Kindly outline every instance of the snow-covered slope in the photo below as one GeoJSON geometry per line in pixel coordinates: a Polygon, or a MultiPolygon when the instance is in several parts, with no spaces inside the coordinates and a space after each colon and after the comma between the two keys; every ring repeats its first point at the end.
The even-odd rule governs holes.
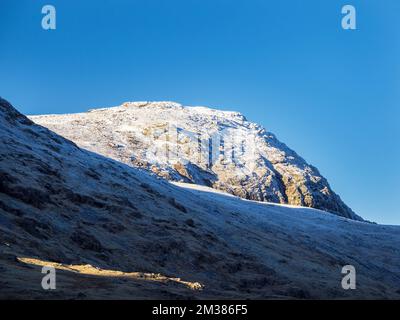
{"type": "Polygon", "coordinates": [[[31,116],[33,121],[48,128],[73,141],[82,147],[132,166],[145,168],[169,180],[194,183],[213,187],[247,199],[312,207],[357,220],[362,220],[333,192],[325,178],[313,167],[262,127],[247,120],[241,113],[216,110],[203,107],[186,107],[173,102],[129,102],[117,107],[90,110],[86,113],[61,115],[31,116]]]}
{"type": "Polygon", "coordinates": [[[169,182],[148,173],[82,149],[47,129],[36,125],[15,110],[8,102],[0,100],[0,298],[55,298],[59,299],[112,298],[136,299],[141,298],[358,298],[400,298],[400,228],[396,226],[383,226],[354,221],[314,209],[245,200],[204,186],[169,182]],[[57,268],[57,289],[52,291],[41,290],[41,265],[50,265],[57,268]],[[357,290],[344,291],[341,287],[341,268],[349,263],[357,269],[357,290]]]}

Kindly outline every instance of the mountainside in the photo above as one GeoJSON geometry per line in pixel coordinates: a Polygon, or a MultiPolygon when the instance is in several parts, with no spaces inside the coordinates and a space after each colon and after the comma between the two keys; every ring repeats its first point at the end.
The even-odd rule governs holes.
{"type": "Polygon", "coordinates": [[[215,110],[203,107],[186,107],[173,102],[129,102],[117,107],[92,110],[86,113],[61,115],[31,116],[33,121],[48,128],[73,141],[84,148],[135,167],[141,167],[169,180],[185,182],[208,186],[248,199],[316,208],[355,220],[362,220],[333,192],[325,178],[312,166],[259,125],[248,121],[241,113],[215,110]]]}
{"type": "Polygon", "coordinates": [[[400,228],[396,226],[382,226],[351,220],[311,208],[297,207],[245,200],[208,187],[182,183],[171,183],[158,177],[80,148],[70,141],[34,123],[19,113],[5,100],[0,99],[0,273],[0,298],[39,298],[62,299],[121,298],[129,299],[158,298],[168,299],[187,298],[302,298],[400,298],[400,228]],[[40,285],[43,275],[40,270],[43,265],[54,266],[57,270],[57,290],[43,291],[40,285]],[[349,264],[357,269],[357,290],[345,290],[341,289],[342,267],[349,264]]]}

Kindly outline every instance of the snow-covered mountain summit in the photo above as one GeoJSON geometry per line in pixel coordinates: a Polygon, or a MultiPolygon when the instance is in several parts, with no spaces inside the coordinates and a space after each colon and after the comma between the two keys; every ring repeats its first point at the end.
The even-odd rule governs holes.
{"type": "Polygon", "coordinates": [[[120,106],[90,110],[86,113],[58,115],[30,116],[33,121],[48,128],[73,141],[81,147],[136,167],[141,167],[169,180],[186,182],[213,187],[247,199],[311,207],[331,212],[351,219],[362,220],[333,191],[324,177],[312,166],[261,126],[248,120],[241,113],[217,110],[204,107],[186,107],[174,102],[126,102],[120,106]]]}

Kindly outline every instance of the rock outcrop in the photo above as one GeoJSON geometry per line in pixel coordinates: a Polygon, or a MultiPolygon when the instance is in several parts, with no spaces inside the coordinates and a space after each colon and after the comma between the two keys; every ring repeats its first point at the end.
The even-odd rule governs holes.
{"type": "Polygon", "coordinates": [[[174,102],[129,102],[117,107],[94,109],[86,113],[61,115],[31,116],[33,121],[48,128],[73,141],[81,147],[136,167],[144,168],[168,180],[188,182],[212,187],[248,199],[316,208],[355,220],[363,220],[351,210],[330,187],[328,181],[311,165],[258,124],[247,121],[243,115],[237,112],[221,111],[203,107],[186,107],[174,102]]]}

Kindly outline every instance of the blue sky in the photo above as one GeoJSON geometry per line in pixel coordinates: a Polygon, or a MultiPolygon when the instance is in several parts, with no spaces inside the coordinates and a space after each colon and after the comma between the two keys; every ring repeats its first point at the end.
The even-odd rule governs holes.
{"type": "Polygon", "coordinates": [[[0,0],[0,95],[12,102],[24,114],[80,112],[93,107],[110,106],[137,100],[171,100],[190,105],[203,105],[243,112],[249,119],[260,123],[303,157],[318,168],[345,202],[363,217],[380,223],[400,224],[400,210],[397,203],[400,193],[399,107],[400,97],[400,0],[329,1],[311,0],[254,1],[210,0],[140,0],[58,1],[0,0]],[[57,8],[57,30],[47,32],[41,28],[41,7],[51,3],[57,8]],[[341,7],[350,3],[357,8],[357,31],[346,31],[341,28],[341,7]]]}

